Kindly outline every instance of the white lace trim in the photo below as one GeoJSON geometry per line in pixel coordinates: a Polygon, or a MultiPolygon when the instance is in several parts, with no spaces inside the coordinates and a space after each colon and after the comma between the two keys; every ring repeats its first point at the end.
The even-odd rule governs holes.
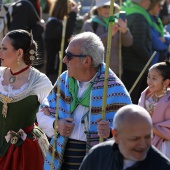
{"type": "MultiPolygon", "coordinates": [[[[14,95],[19,94],[26,89],[27,86],[28,88],[28,82],[21,86],[19,89],[13,89],[13,86],[9,84],[10,85],[2,85],[2,81],[4,80],[3,74],[4,76],[5,69],[0,76],[0,85],[1,93],[5,95],[16,96],[14,95]]],[[[30,77],[31,70],[29,73],[28,81],[29,81],[30,77]]]]}
{"type": "Polygon", "coordinates": [[[5,67],[0,67],[0,93],[6,96],[11,97],[13,98],[13,102],[15,102],[21,100],[26,97],[32,95],[37,95],[39,101],[41,104],[44,99],[49,93],[52,88],[52,85],[50,81],[45,74],[44,74],[40,72],[36,69],[32,67],[31,67],[28,79],[28,82],[24,84],[21,88],[17,89],[13,89],[10,85],[6,86],[7,85],[3,86],[2,84],[2,80],[3,82],[4,78],[3,76],[6,69],[5,67]]]}

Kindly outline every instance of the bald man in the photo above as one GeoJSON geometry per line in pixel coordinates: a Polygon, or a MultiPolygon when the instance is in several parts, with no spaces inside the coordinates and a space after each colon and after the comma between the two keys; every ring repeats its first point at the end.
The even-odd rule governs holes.
{"type": "Polygon", "coordinates": [[[150,116],[148,112],[142,107],[137,105],[132,104],[130,105],[124,106],[118,110],[115,116],[113,121],[114,127],[113,133],[114,139],[97,145],[92,148],[89,153],[84,159],[80,167],[80,170],[170,170],[170,160],[161,154],[155,147],[151,146],[152,130],[152,121],[150,116]]]}

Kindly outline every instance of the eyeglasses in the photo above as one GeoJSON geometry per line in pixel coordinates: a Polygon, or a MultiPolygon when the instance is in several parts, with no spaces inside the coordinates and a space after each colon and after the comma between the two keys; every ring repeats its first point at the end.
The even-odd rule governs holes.
{"type": "Polygon", "coordinates": [[[86,57],[88,55],[76,55],[69,52],[66,52],[65,56],[68,58],[66,59],[70,61],[70,59],[71,61],[73,57],[86,57]]]}

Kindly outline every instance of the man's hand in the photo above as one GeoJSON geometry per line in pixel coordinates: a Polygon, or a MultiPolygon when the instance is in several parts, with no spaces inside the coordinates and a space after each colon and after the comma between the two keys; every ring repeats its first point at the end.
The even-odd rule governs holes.
{"type": "Polygon", "coordinates": [[[75,124],[71,122],[75,121],[71,118],[64,118],[66,119],[62,119],[58,120],[58,131],[60,134],[61,135],[67,137],[69,137],[73,130],[75,125],[75,124]]]}
{"type": "Polygon", "coordinates": [[[110,135],[110,125],[108,121],[104,120],[99,120],[97,121],[98,127],[97,125],[98,132],[98,136],[104,138],[108,138],[110,135]]]}

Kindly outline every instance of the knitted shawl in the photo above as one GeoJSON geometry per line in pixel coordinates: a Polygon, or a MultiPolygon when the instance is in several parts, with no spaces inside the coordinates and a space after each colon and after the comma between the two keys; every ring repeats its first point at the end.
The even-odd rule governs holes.
{"type": "MultiPolygon", "coordinates": [[[[87,134],[87,142],[86,147],[87,151],[93,146],[99,142],[99,138],[97,134],[97,124],[96,120],[101,118],[102,107],[103,93],[105,73],[105,65],[106,64],[102,63],[99,69],[96,77],[93,84],[90,98],[89,117],[89,125],[87,134]]],[[[123,84],[113,72],[110,69],[109,71],[107,101],[106,112],[105,119],[110,122],[110,127],[113,128],[113,118],[117,110],[124,105],[131,104],[131,100],[129,95],[126,89],[123,84]]],[[[60,83],[60,96],[58,100],[58,119],[67,118],[71,117],[70,104],[73,98],[69,92],[69,78],[66,70],[60,77],[61,78],[60,83]]],[[[61,170],[62,161],[65,147],[67,142],[67,138],[62,136],[58,133],[56,143],[56,149],[53,169],[57,170],[61,170]]],[[[52,115],[55,114],[57,94],[56,95],[57,89],[58,81],[57,81],[53,90],[47,99],[49,99],[41,107],[48,107],[52,115]]],[[[45,170],[49,170],[50,168],[52,157],[52,148],[54,143],[54,139],[52,138],[48,152],[45,160],[44,167],[45,170]]]]}

